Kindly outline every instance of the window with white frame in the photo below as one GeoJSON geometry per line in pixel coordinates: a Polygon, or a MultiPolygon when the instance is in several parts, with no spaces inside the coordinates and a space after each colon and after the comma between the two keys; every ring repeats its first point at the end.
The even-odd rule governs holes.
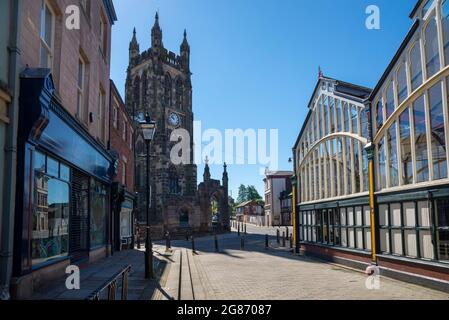
{"type": "Polygon", "coordinates": [[[439,49],[438,42],[438,38],[437,25],[435,17],[431,17],[428,23],[425,28],[424,33],[424,38],[425,58],[426,64],[427,80],[432,76],[439,71],[440,67],[439,49]]]}
{"type": "Polygon", "coordinates": [[[99,37],[100,45],[100,50],[105,58],[106,58],[107,49],[108,41],[107,28],[107,24],[106,20],[102,14],[100,17],[100,39],[99,37]]]}
{"type": "Polygon", "coordinates": [[[53,66],[54,35],[55,31],[55,15],[52,9],[46,0],[42,2],[40,21],[40,66],[43,68],[52,68],[53,66]]]}
{"type": "Polygon", "coordinates": [[[86,65],[82,57],[79,58],[78,67],[78,72],[77,93],[77,115],[79,119],[86,122],[87,112],[85,112],[85,91],[86,83],[85,85],[86,79],[86,65]]]}

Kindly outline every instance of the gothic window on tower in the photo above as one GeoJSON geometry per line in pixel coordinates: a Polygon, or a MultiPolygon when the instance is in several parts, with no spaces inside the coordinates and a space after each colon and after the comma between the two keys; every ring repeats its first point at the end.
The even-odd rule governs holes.
{"type": "Polygon", "coordinates": [[[171,167],[169,173],[169,193],[171,194],[178,195],[182,193],[181,187],[179,182],[179,178],[175,168],[171,167]]]}
{"type": "Polygon", "coordinates": [[[176,84],[176,101],[178,109],[182,110],[183,108],[183,84],[180,78],[178,78],[176,84]]]}
{"type": "Polygon", "coordinates": [[[172,102],[172,86],[171,79],[169,74],[168,73],[165,77],[164,88],[164,101],[167,107],[170,107],[172,102]]]}

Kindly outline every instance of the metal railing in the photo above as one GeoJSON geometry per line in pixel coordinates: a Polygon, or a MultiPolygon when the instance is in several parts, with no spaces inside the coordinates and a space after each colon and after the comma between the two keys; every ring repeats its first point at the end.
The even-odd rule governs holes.
{"type": "Polygon", "coordinates": [[[101,295],[103,291],[108,290],[107,300],[116,300],[116,296],[118,281],[121,276],[121,300],[127,300],[128,292],[128,282],[129,274],[131,270],[131,265],[127,265],[115,274],[101,286],[92,293],[86,300],[101,300],[101,295]]]}

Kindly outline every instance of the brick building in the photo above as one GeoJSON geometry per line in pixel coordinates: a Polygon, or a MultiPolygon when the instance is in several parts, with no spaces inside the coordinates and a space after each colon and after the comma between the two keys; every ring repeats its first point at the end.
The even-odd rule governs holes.
{"type": "Polygon", "coordinates": [[[271,226],[290,225],[292,219],[288,219],[288,221],[284,221],[283,217],[281,213],[281,198],[280,200],[281,193],[287,190],[291,190],[291,178],[293,175],[293,171],[272,171],[266,170],[264,181],[265,185],[265,222],[267,226],[271,226]]]}
{"type": "Polygon", "coordinates": [[[114,187],[117,191],[118,196],[113,204],[113,221],[114,225],[113,229],[115,234],[115,248],[118,250],[125,248],[131,248],[133,243],[134,225],[134,217],[133,215],[135,198],[134,175],[134,131],[133,120],[131,116],[128,112],[122,99],[112,79],[110,85],[111,91],[110,98],[109,145],[109,149],[117,161],[116,164],[116,174],[114,187]]]}
{"type": "Polygon", "coordinates": [[[63,276],[67,265],[94,261],[109,255],[113,238],[110,211],[115,160],[107,150],[109,107],[111,28],[116,18],[112,0],[95,1],[87,0],[79,2],[80,29],[67,28],[66,20],[71,16],[65,11],[74,2],[67,0],[19,0],[18,21],[20,58],[17,72],[20,76],[19,126],[17,144],[17,174],[12,285],[10,290],[14,298],[30,297],[34,289],[55,278],[63,276]]]}

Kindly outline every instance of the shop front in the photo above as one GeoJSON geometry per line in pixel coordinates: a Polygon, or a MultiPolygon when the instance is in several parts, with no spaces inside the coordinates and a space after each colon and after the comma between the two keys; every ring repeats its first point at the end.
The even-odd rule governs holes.
{"type": "Polygon", "coordinates": [[[21,76],[20,115],[20,125],[18,141],[18,181],[24,181],[17,184],[15,232],[13,294],[18,298],[29,296],[37,288],[49,281],[64,275],[66,267],[71,264],[88,263],[107,256],[110,251],[111,237],[109,230],[110,222],[110,197],[111,183],[114,173],[114,160],[68,113],[60,104],[54,94],[54,88],[51,73],[46,69],[26,69],[21,76]]]}

